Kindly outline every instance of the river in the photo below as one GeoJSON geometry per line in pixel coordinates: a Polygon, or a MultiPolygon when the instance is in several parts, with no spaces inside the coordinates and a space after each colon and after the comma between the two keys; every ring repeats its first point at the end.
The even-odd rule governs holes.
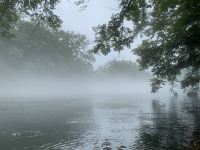
{"type": "Polygon", "coordinates": [[[142,95],[110,96],[95,96],[80,98],[76,97],[56,98],[3,98],[0,101],[0,149],[3,150],[112,150],[124,150],[128,149],[149,150],[154,150],[169,149],[169,150],[198,148],[200,141],[200,101],[196,98],[190,98],[182,96],[175,97],[169,96],[150,96],[142,95]]]}

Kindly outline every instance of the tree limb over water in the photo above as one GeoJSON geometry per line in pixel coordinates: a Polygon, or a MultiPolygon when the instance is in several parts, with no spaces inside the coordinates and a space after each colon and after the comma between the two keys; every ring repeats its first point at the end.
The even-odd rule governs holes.
{"type": "MultiPolygon", "coordinates": [[[[34,19],[39,20],[37,25],[34,30],[36,30],[37,26],[41,23],[41,21],[45,23],[51,28],[55,29],[56,28],[60,28],[62,23],[62,20],[54,13],[54,9],[55,11],[57,5],[62,1],[58,0],[0,0],[0,34],[4,36],[10,36],[14,34],[12,34],[13,28],[14,30],[17,25],[18,21],[22,18],[22,16],[29,19],[34,19]]],[[[85,1],[83,0],[73,0],[74,4],[81,7],[81,8],[85,5],[85,1]]]]}

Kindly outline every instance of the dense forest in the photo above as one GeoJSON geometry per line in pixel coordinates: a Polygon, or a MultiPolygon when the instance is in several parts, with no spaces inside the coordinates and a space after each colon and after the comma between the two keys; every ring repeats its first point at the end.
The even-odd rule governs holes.
{"type": "Polygon", "coordinates": [[[33,31],[34,27],[34,22],[20,22],[16,29],[14,38],[10,38],[0,37],[0,47],[1,71],[1,75],[5,74],[9,75],[10,74],[15,73],[15,75],[23,75],[30,74],[37,75],[62,76],[69,76],[79,74],[86,74],[92,71],[92,62],[94,61],[94,57],[92,53],[87,50],[88,41],[84,35],[76,34],[72,32],[67,32],[60,30],[53,31],[40,25],[35,32],[33,31]]]}

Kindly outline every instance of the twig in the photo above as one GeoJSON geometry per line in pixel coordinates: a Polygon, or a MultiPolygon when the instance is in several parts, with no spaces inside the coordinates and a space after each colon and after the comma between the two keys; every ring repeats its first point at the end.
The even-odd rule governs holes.
{"type": "Polygon", "coordinates": [[[44,10],[47,3],[47,0],[45,0],[43,11],[43,13],[42,13],[38,22],[34,28],[33,32],[37,32],[36,31],[40,24],[42,19],[43,19],[44,10]]]}

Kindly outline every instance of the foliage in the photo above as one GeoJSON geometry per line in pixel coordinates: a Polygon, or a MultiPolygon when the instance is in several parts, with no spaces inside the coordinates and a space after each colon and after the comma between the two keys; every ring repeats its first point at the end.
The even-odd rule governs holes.
{"type": "Polygon", "coordinates": [[[110,61],[104,65],[99,67],[97,71],[98,73],[102,75],[111,76],[112,78],[119,77],[125,78],[123,77],[130,78],[141,78],[146,79],[144,78],[149,78],[150,75],[148,73],[144,72],[140,72],[139,70],[139,66],[133,62],[132,61],[122,60],[113,60],[111,61],[110,61]]]}
{"type": "MultiPolygon", "coordinates": [[[[0,34],[4,36],[10,36],[13,30],[16,26],[18,21],[23,17],[27,20],[28,19],[37,19],[38,21],[37,25],[34,28],[36,29],[38,25],[42,22],[46,23],[49,27],[53,28],[57,28],[61,27],[62,20],[54,13],[54,11],[56,7],[60,2],[60,0],[0,0],[0,34]]],[[[77,5],[81,6],[85,4],[85,0],[74,0],[73,2],[77,5]]]]}
{"type": "Polygon", "coordinates": [[[113,15],[110,21],[106,24],[100,25],[93,30],[96,32],[96,44],[93,51],[96,53],[100,51],[105,55],[109,53],[112,49],[115,51],[121,51],[125,47],[130,48],[135,39],[139,35],[145,37],[141,45],[137,48],[133,50],[133,53],[137,55],[140,66],[144,69],[150,68],[152,70],[154,77],[152,80],[152,92],[156,92],[164,84],[168,81],[173,85],[180,82],[182,88],[186,90],[193,88],[193,87],[199,89],[200,75],[200,33],[200,0],[125,0],[119,0],[119,12],[113,15]],[[183,69],[187,70],[182,79],[178,80],[177,76],[180,75],[183,69]]]}
{"type": "Polygon", "coordinates": [[[90,71],[92,68],[91,62],[94,61],[94,57],[90,51],[87,51],[88,41],[84,35],[76,34],[72,32],[66,32],[61,30],[53,31],[49,30],[44,26],[39,26],[37,30],[33,34],[32,28],[34,27],[34,23],[26,22],[21,22],[15,31],[16,37],[8,40],[7,38],[3,37],[0,38],[0,59],[1,67],[5,67],[1,72],[5,71],[6,68],[10,68],[10,70],[14,70],[20,73],[26,72],[27,73],[36,73],[55,74],[59,75],[63,74],[64,76],[70,74],[90,71]]]}

